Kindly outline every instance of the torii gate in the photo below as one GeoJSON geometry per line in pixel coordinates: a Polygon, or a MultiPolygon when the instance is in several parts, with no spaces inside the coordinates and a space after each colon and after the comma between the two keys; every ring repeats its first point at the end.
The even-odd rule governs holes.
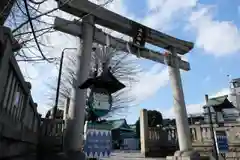
{"type": "Polygon", "coordinates": [[[144,58],[160,63],[168,65],[169,74],[173,93],[174,106],[177,129],[180,151],[176,152],[175,156],[179,156],[183,155],[191,158],[195,158],[195,152],[192,151],[192,146],[190,138],[190,131],[188,123],[185,102],[180,73],[180,69],[188,71],[190,70],[190,66],[188,62],[181,60],[177,54],[183,55],[188,52],[193,48],[193,43],[180,40],[157,31],[119,15],[86,0],[58,0],[58,4],[61,10],[79,17],[84,17],[82,22],[73,21],[69,21],[56,17],[54,25],[55,29],[82,38],[83,42],[81,57],[79,57],[77,76],[77,84],[75,84],[74,105],[70,105],[69,116],[70,120],[69,120],[66,133],[69,150],[78,151],[81,147],[83,139],[82,135],[83,133],[84,115],[86,92],[78,88],[78,85],[82,83],[87,79],[89,74],[92,48],[92,43],[94,41],[100,44],[106,45],[106,37],[109,36],[110,47],[118,47],[125,51],[136,51],[131,53],[144,58]],[[94,26],[98,24],[129,36],[133,38],[133,42],[129,42],[108,35],[94,26]],[[162,54],[145,48],[145,41],[169,51],[167,55],[162,54]]]}

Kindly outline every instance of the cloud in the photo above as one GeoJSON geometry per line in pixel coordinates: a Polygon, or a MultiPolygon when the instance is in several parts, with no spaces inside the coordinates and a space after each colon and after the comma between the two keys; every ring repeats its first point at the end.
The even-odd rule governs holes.
{"type": "Polygon", "coordinates": [[[222,89],[216,93],[209,96],[209,98],[220,97],[218,96],[229,95],[230,93],[230,89],[228,88],[224,88],[222,89]]]}
{"type": "Polygon", "coordinates": [[[159,64],[156,64],[149,70],[140,74],[140,78],[138,83],[134,84],[133,83],[132,89],[130,94],[134,96],[136,100],[136,103],[140,103],[140,102],[144,101],[152,96],[157,93],[157,92],[160,88],[165,86],[167,85],[169,80],[168,69],[159,64]]]}
{"type": "MultiPolygon", "coordinates": [[[[194,104],[186,104],[186,108],[188,115],[191,114],[198,114],[203,112],[203,108],[201,107],[206,104],[205,101],[202,102],[194,104]]],[[[175,116],[174,109],[172,106],[171,108],[163,109],[159,109],[163,115],[164,118],[174,118],[175,116]]],[[[213,94],[209,95],[209,98],[212,98],[225,95],[229,95],[230,93],[230,92],[229,88],[224,88],[219,91],[213,94]]]]}
{"type": "Polygon", "coordinates": [[[34,102],[36,102],[38,105],[38,112],[42,114],[44,116],[46,112],[46,110],[50,108],[52,106],[48,106],[49,100],[47,94],[49,89],[48,88],[47,84],[48,84],[52,81],[48,81],[53,77],[54,74],[55,76],[54,70],[56,70],[54,66],[50,64],[45,63],[33,64],[27,63],[29,64],[23,63],[25,62],[20,62],[19,65],[24,76],[25,80],[31,82],[32,89],[31,90],[31,94],[33,98],[34,102]]]}
{"type": "Polygon", "coordinates": [[[187,13],[193,9],[197,4],[198,0],[185,0],[183,4],[180,0],[149,0],[147,1],[148,9],[148,13],[141,22],[146,25],[155,29],[162,30],[166,31],[172,28],[176,25],[176,22],[185,18],[187,13]],[[173,24],[172,22],[174,22],[174,26],[173,24]],[[155,10],[154,11],[154,12],[151,11],[155,10]]]}
{"type": "Polygon", "coordinates": [[[212,54],[215,56],[223,56],[235,53],[239,51],[240,49],[240,44],[238,43],[240,40],[240,31],[239,29],[233,22],[229,21],[222,21],[216,20],[214,19],[213,8],[208,6],[208,7],[205,6],[193,12],[192,13],[189,20],[190,24],[190,28],[195,30],[197,35],[196,40],[196,46],[205,50],[207,54],[212,54]]]}
{"type": "MultiPolygon", "coordinates": [[[[187,114],[189,115],[194,114],[198,114],[203,112],[203,108],[201,107],[205,104],[204,103],[201,103],[197,104],[190,104],[186,105],[187,114]]],[[[175,118],[174,108],[172,106],[171,108],[165,109],[159,109],[159,110],[162,114],[164,118],[175,118]]]]}
{"type": "Polygon", "coordinates": [[[41,106],[38,106],[38,111],[41,115],[42,113],[42,117],[46,117],[45,116],[49,110],[50,109],[48,105],[41,104],[41,106]]]}
{"type": "MultiPolygon", "coordinates": [[[[191,11],[197,4],[198,0],[187,0],[183,3],[177,0],[147,0],[147,10],[144,10],[143,14],[146,16],[140,17],[135,14],[130,10],[127,9],[129,8],[125,5],[123,0],[116,0],[104,7],[114,12],[133,20],[155,29],[163,31],[168,31],[176,27],[176,23],[180,20],[187,19],[189,11],[191,11]]],[[[90,0],[93,2],[97,4],[103,4],[108,0],[90,0]]],[[[114,31],[114,32],[110,33],[115,36],[119,37],[120,33],[114,31]]],[[[129,41],[129,37],[125,39],[129,41]]]]}

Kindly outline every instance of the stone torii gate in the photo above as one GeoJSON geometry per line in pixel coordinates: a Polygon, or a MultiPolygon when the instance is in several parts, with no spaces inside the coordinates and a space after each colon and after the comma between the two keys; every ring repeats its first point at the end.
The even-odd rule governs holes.
{"type": "Polygon", "coordinates": [[[172,88],[175,114],[180,151],[176,152],[174,157],[187,157],[191,159],[195,159],[199,156],[192,149],[190,138],[190,134],[184,97],[180,73],[180,69],[188,71],[190,70],[190,66],[188,62],[181,60],[178,54],[183,55],[190,51],[193,47],[193,43],[180,40],[157,31],[131,20],[110,11],[86,0],[57,0],[61,10],[79,17],[83,17],[82,22],[76,21],[70,21],[59,18],[55,19],[54,27],[58,30],[82,38],[82,47],[81,56],[79,55],[78,61],[77,81],[75,85],[74,96],[74,104],[70,105],[69,112],[69,118],[66,133],[67,140],[66,138],[67,149],[73,151],[79,151],[82,145],[83,139],[84,109],[85,109],[86,91],[79,89],[78,85],[84,82],[89,76],[92,47],[93,41],[106,46],[106,37],[109,36],[110,47],[119,47],[123,51],[133,51],[132,54],[160,63],[168,65],[169,74],[172,88]],[[108,35],[101,30],[95,27],[95,24],[98,24],[129,36],[133,38],[133,42],[128,42],[108,35]],[[145,48],[145,44],[146,42],[162,48],[168,51],[169,54],[165,55],[145,48]]]}

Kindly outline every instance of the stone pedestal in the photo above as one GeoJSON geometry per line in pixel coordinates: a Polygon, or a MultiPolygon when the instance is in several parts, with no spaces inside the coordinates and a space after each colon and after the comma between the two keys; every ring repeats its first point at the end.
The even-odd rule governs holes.
{"type": "Polygon", "coordinates": [[[169,160],[200,160],[200,154],[198,152],[191,150],[193,151],[176,151],[174,155],[175,156],[167,156],[166,159],[169,160]]]}
{"type": "Polygon", "coordinates": [[[85,153],[80,151],[76,151],[74,152],[68,152],[67,154],[68,160],[85,160],[86,159],[85,154],[85,153]]]}

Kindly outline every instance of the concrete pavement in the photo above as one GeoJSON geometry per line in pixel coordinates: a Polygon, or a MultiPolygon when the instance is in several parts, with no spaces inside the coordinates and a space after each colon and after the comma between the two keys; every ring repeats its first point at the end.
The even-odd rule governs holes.
{"type": "Polygon", "coordinates": [[[167,158],[146,158],[139,152],[141,151],[114,151],[111,155],[111,157],[107,158],[101,158],[101,160],[164,160],[167,158]]]}

